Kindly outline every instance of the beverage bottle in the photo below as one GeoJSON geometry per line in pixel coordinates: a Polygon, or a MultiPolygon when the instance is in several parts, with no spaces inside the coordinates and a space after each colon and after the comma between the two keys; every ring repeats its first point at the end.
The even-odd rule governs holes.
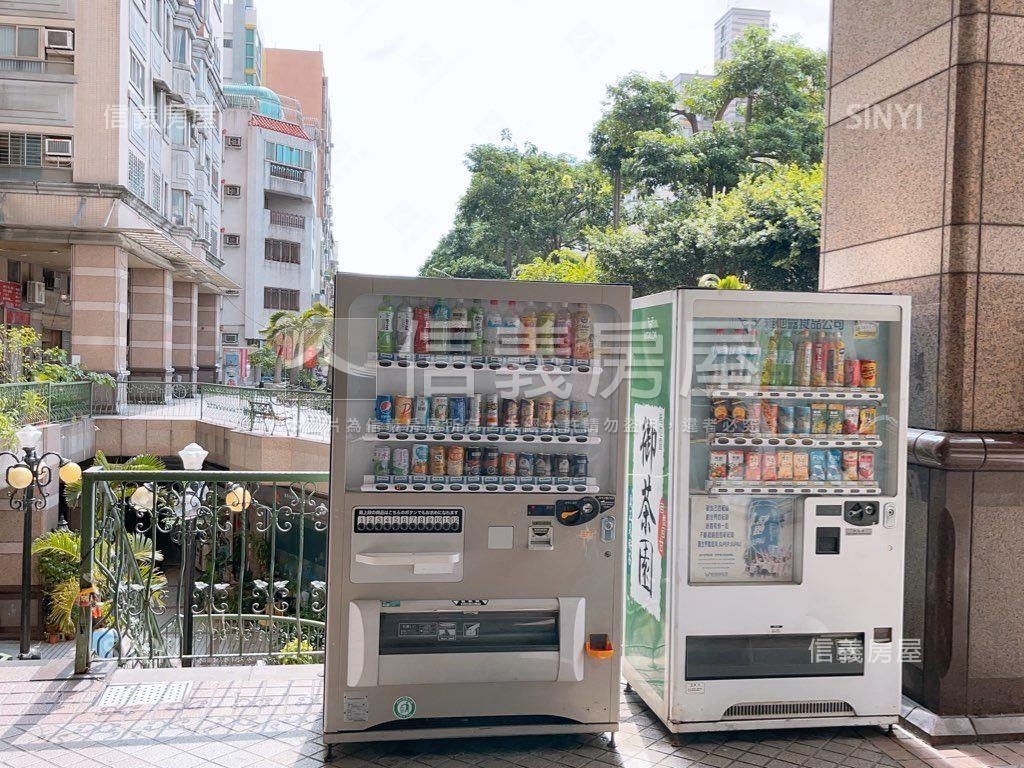
{"type": "Polygon", "coordinates": [[[431,346],[430,343],[430,319],[431,311],[425,298],[421,298],[418,304],[413,311],[415,326],[414,351],[416,355],[429,355],[431,346]]]}
{"type": "Polygon", "coordinates": [[[484,335],[485,315],[484,310],[479,299],[475,299],[468,311],[468,340],[469,352],[475,356],[481,356],[484,351],[484,335]]]}
{"type": "Polygon", "coordinates": [[[534,306],[531,302],[528,303],[520,316],[521,336],[521,353],[525,356],[535,356],[537,352],[537,314],[534,306]]]}
{"type": "Polygon", "coordinates": [[[590,360],[593,356],[593,326],[588,304],[582,303],[577,305],[576,311],[572,314],[572,347],[573,351],[572,358],[579,360],[590,360]]]}
{"type": "Polygon", "coordinates": [[[497,300],[491,300],[484,324],[483,349],[484,354],[491,357],[500,355],[500,335],[503,324],[503,319],[499,309],[497,300]]]}
{"type": "Polygon", "coordinates": [[[765,347],[764,358],[762,362],[761,377],[761,387],[768,387],[773,385],[775,378],[775,369],[778,358],[778,332],[777,328],[771,328],[765,347]]]}
{"type": "Polygon", "coordinates": [[[843,386],[844,382],[845,344],[839,331],[835,331],[832,335],[828,350],[827,367],[827,382],[828,386],[843,386]]]}
{"type": "Polygon", "coordinates": [[[468,310],[464,302],[460,298],[451,310],[449,326],[449,346],[453,354],[466,354],[468,350],[468,310]]]}
{"type": "Polygon", "coordinates": [[[793,371],[795,354],[791,331],[784,331],[778,341],[777,354],[777,361],[774,378],[776,386],[791,386],[793,379],[793,371]]]}
{"type": "Polygon", "coordinates": [[[572,318],[567,303],[563,302],[555,315],[554,322],[554,352],[556,358],[567,359],[572,357],[572,318]]]}
{"type": "Polygon", "coordinates": [[[430,327],[431,331],[430,342],[430,352],[435,354],[439,353],[443,354],[449,352],[449,338],[451,315],[451,309],[444,298],[439,297],[432,308],[430,327]]]}
{"type": "Polygon", "coordinates": [[[795,385],[803,387],[809,387],[811,383],[811,375],[813,356],[813,344],[809,330],[804,329],[802,332],[797,346],[795,368],[795,377],[794,381],[795,385]]]}
{"type": "Polygon", "coordinates": [[[390,296],[384,296],[377,310],[377,354],[393,354],[395,350],[395,310],[390,296]]]}
{"type": "Polygon", "coordinates": [[[515,301],[509,301],[507,311],[503,316],[499,342],[499,355],[518,355],[521,344],[521,325],[515,301]]]}
{"type": "Polygon", "coordinates": [[[822,387],[827,385],[827,366],[828,350],[829,344],[823,331],[819,331],[816,335],[812,347],[811,386],[818,387],[822,387]]]}
{"type": "Polygon", "coordinates": [[[554,336],[555,328],[555,313],[550,304],[545,304],[537,314],[537,351],[539,357],[549,359],[555,356],[555,340],[554,336]]]}
{"type": "Polygon", "coordinates": [[[404,299],[398,308],[395,317],[395,342],[396,350],[399,354],[410,355],[414,352],[414,347],[416,330],[415,315],[414,310],[408,299],[404,299]]]}

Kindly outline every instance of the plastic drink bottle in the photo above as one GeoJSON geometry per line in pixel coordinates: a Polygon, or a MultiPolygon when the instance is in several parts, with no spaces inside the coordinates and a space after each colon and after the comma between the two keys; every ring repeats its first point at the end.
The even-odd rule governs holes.
{"type": "Polygon", "coordinates": [[[557,358],[567,359],[572,357],[572,318],[567,303],[562,303],[554,318],[554,353],[557,358]]]}
{"type": "Polygon", "coordinates": [[[500,335],[503,324],[503,319],[498,307],[498,300],[491,300],[488,311],[485,317],[483,336],[483,353],[490,357],[496,356],[500,354],[500,335]]]}
{"type": "Polygon", "coordinates": [[[827,374],[828,342],[823,331],[819,331],[814,340],[812,350],[811,386],[818,387],[822,387],[827,385],[827,374]]]}
{"type": "Polygon", "coordinates": [[[537,352],[537,314],[532,302],[528,303],[520,316],[521,334],[521,353],[525,356],[535,356],[537,352]]]}
{"type": "Polygon", "coordinates": [[[499,355],[518,355],[521,343],[521,325],[515,301],[509,301],[507,311],[503,317],[499,341],[499,355]]]}
{"type": "Polygon", "coordinates": [[[468,311],[468,342],[469,352],[475,356],[482,356],[484,349],[484,333],[485,315],[484,310],[479,299],[475,299],[468,311]]]}
{"type": "Polygon", "coordinates": [[[555,352],[555,341],[554,337],[555,323],[555,313],[550,304],[545,304],[537,314],[537,351],[538,355],[544,358],[550,358],[554,356],[555,352]]]}
{"type": "Polygon", "coordinates": [[[577,306],[577,310],[572,314],[572,340],[573,358],[580,360],[590,360],[593,356],[593,327],[589,308],[586,304],[582,303],[577,306]]]}
{"type": "Polygon", "coordinates": [[[428,355],[430,352],[430,318],[431,312],[426,300],[422,297],[413,311],[415,326],[414,351],[416,355],[428,355]]]}
{"type": "Polygon", "coordinates": [[[790,386],[793,380],[793,370],[795,354],[791,332],[785,330],[782,334],[778,342],[777,353],[777,362],[774,377],[774,382],[776,386],[790,386]]]}
{"type": "Polygon", "coordinates": [[[444,298],[437,298],[431,312],[431,322],[430,353],[445,353],[449,351],[449,336],[451,316],[451,309],[444,298]]]}
{"type": "Polygon", "coordinates": [[[461,298],[451,310],[449,329],[449,346],[453,354],[465,354],[468,350],[468,310],[461,298]]]}
{"type": "Polygon", "coordinates": [[[778,358],[778,332],[777,328],[773,328],[770,332],[765,348],[764,358],[762,363],[761,378],[760,386],[765,387],[773,385],[775,378],[775,369],[778,358]]]}
{"type": "Polygon", "coordinates": [[[395,350],[395,310],[390,296],[384,296],[377,310],[377,354],[393,354],[395,350]]]}
{"type": "Polygon", "coordinates": [[[794,384],[803,387],[809,387],[811,383],[811,375],[813,356],[813,344],[809,330],[804,329],[801,334],[797,347],[796,355],[794,384]]]}
{"type": "Polygon", "coordinates": [[[828,386],[844,386],[845,344],[839,331],[835,331],[832,335],[828,351],[827,366],[827,382],[828,386]]]}
{"type": "Polygon", "coordinates": [[[395,318],[395,342],[396,350],[399,354],[410,355],[414,352],[414,344],[416,331],[415,314],[413,308],[407,299],[398,307],[395,318]]]}

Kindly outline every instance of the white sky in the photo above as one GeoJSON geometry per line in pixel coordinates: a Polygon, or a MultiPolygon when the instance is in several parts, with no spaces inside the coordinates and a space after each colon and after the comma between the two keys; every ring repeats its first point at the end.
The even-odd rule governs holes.
{"type": "MultiPolygon", "coordinates": [[[[473,143],[497,142],[506,127],[518,144],[530,140],[543,150],[586,156],[590,129],[599,116],[606,86],[631,70],[670,77],[681,71],[712,71],[713,24],[726,8],[726,0],[412,0],[255,0],[266,46],[324,49],[333,109],[335,155],[333,172],[335,231],[342,270],[412,276],[450,226],[456,205],[468,181],[463,155],[473,143]]],[[[828,0],[754,0],[741,5],[770,8],[774,26],[781,34],[798,34],[810,46],[825,50],[828,36],[828,0]]]]}

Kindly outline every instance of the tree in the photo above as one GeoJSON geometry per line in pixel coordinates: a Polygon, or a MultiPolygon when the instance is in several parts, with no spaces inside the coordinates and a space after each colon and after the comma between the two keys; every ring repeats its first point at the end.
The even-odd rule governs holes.
{"type": "Polygon", "coordinates": [[[275,383],[281,383],[283,369],[288,368],[293,374],[306,367],[314,367],[322,351],[331,346],[333,339],[333,315],[331,309],[317,301],[309,308],[300,313],[286,310],[275,311],[269,316],[268,326],[261,331],[268,344],[273,346],[277,355],[275,367],[275,383]]]}
{"type": "Polygon", "coordinates": [[[425,267],[425,271],[429,271],[429,276],[478,279],[508,279],[509,276],[504,267],[476,256],[466,255],[468,256],[459,256],[443,262],[444,267],[434,266],[425,267]]]}
{"type": "Polygon", "coordinates": [[[652,131],[671,136],[675,131],[674,108],[677,94],[669,81],[650,79],[634,71],[608,88],[603,114],[591,133],[591,153],[595,160],[611,175],[613,182],[613,227],[617,229],[620,223],[624,163],[631,159],[637,146],[637,133],[652,131]]]}
{"type": "Polygon", "coordinates": [[[822,166],[805,169],[793,165],[776,168],[771,173],[744,176],[734,188],[701,201],[685,215],[661,215],[650,209],[644,226],[619,230],[595,230],[589,233],[588,244],[595,255],[602,280],[631,282],[638,296],[682,285],[695,285],[703,274],[738,275],[759,290],[816,290],[822,191],[822,166]]]}
{"type": "MultiPolygon", "coordinates": [[[[471,173],[469,186],[459,202],[453,227],[441,240],[430,258],[421,268],[421,274],[452,274],[452,266],[469,257],[504,268],[504,277],[510,277],[516,265],[561,248],[581,245],[583,229],[590,226],[604,226],[608,220],[611,190],[608,178],[594,162],[580,162],[566,155],[551,155],[528,144],[523,149],[513,146],[480,145],[473,147],[467,155],[467,165],[471,173]]],[[[480,265],[464,262],[460,268],[479,271],[480,265]]]]}
{"type": "Polygon", "coordinates": [[[579,253],[570,249],[561,249],[552,253],[545,257],[537,257],[532,261],[517,267],[514,276],[516,280],[531,281],[571,282],[583,283],[599,281],[596,261],[592,255],[579,253]]]}

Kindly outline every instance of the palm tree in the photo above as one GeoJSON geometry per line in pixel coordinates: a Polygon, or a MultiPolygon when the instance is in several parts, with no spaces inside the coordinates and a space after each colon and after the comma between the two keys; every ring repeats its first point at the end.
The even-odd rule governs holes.
{"type": "Polygon", "coordinates": [[[285,363],[284,356],[286,350],[294,349],[299,333],[299,314],[295,312],[286,310],[279,310],[272,313],[268,319],[268,326],[261,331],[267,342],[277,348],[277,360],[275,364],[274,381],[280,384],[285,363]]]}
{"type": "Polygon", "coordinates": [[[330,346],[333,335],[333,315],[331,309],[317,301],[308,309],[300,313],[283,310],[276,311],[270,315],[267,327],[261,331],[268,343],[278,347],[278,359],[275,368],[275,382],[280,383],[282,370],[286,364],[293,372],[303,368],[305,361],[305,350],[312,347],[320,351],[330,346]],[[289,349],[292,359],[286,363],[282,352],[289,349]]]}

